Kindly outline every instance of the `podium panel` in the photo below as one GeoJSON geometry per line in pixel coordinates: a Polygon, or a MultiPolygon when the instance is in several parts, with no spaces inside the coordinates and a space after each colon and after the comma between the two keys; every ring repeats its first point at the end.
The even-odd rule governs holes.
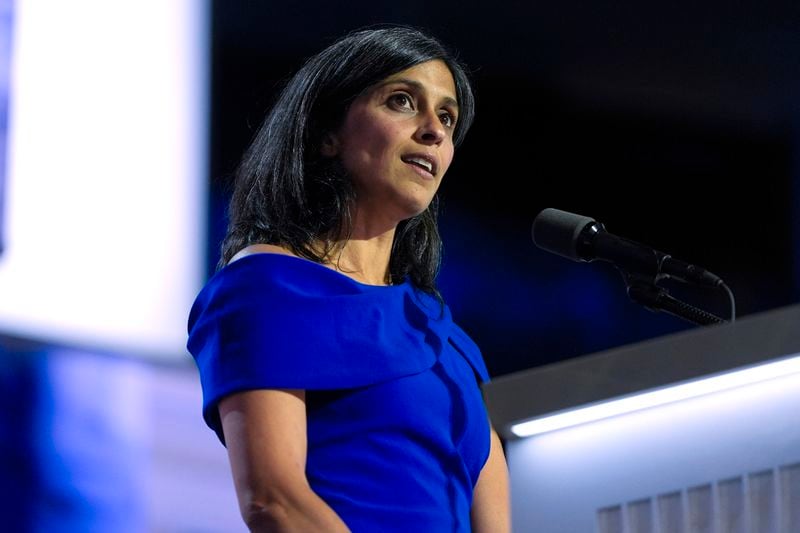
{"type": "Polygon", "coordinates": [[[727,531],[756,532],[799,532],[800,524],[800,306],[793,306],[743,318],[734,323],[704,327],[493,379],[484,389],[493,423],[504,439],[511,477],[512,517],[514,532],[568,533],[709,532],[727,531]],[[520,423],[646,397],[731,377],[757,376],[739,380],[730,388],[691,396],[593,421],[523,437],[512,432],[520,423]]]}

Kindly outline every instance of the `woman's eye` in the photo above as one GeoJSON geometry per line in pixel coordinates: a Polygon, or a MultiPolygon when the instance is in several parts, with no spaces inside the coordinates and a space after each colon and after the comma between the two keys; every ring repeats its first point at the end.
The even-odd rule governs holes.
{"type": "Polygon", "coordinates": [[[443,125],[448,128],[452,128],[454,126],[455,122],[455,118],[452,113],[447,112],[440,114],[440,119],[443,125]]]}
{"type": "Polygon", "coordinates": [[[399,93],[391,95],[390,100],[392,105],[398,108],[409,109],[413,109],[413,103],[409,95],[402,93],[399,93]]]}

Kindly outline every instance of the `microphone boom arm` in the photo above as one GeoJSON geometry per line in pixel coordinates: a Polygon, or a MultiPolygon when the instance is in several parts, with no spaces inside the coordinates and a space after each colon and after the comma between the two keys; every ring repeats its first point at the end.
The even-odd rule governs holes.
{"type": "Polygon", "coordinates": [[[674,316],[681,318],[697,325],[709,325],[726,323],[727,321],[713,314],[688,304],[673,297],[663,288],[656,285],[654,281],[647,280],[644,276],[632,275],[622,270],[627,287],[627,293],[631,300],[644,306],[652,311],[663,311],[674,316]]]}

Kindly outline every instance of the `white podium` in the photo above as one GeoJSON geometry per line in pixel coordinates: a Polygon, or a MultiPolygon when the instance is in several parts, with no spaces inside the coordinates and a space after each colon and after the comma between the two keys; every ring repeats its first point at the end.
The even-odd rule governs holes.
{"type": "Polygon", "coordinates": [[[492,421],[504,440],[511,478],[513,532],[518,533],[800,533],[800,304],[745,317],[729,324],[707,326],[500,377],[487,384],[484,390],[492,421]],[[522,438],[511,430],[522,422],[602,410],[627,403],[638,405],[638,410],[522,438]],[[700,393],[701,386],[727,382],[728,389],[700,393]],[[664,400],[675,392],[683,393],[683,399],[664,400]]]}

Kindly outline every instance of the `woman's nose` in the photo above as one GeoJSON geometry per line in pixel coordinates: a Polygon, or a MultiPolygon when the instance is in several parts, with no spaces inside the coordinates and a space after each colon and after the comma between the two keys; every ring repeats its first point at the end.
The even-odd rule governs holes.
{"type": "Polygon", "coordinates": [[[439,144],[445,139],[446,135],[445,128],[435,110],[430,110],[420,115],[420,122],[416,132],[417,140],[425,144],[439,144]]]}

